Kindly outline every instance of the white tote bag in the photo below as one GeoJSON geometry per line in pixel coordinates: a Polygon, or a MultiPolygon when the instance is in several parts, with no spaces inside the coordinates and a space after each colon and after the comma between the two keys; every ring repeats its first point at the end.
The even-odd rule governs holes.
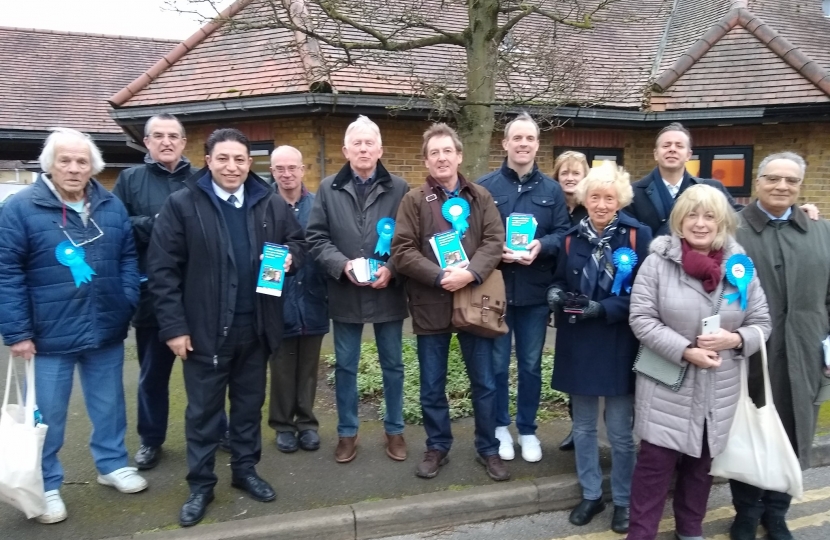
{"type": "Polygon", "coordinates": [[[43,446],[48,427],[44,424],[35,425],[35,409],[36,397],[35,393],[34,358],[26,363],[26,398],[24,403],[13,358],[9,358],[9,362],[4,399],[0,413],[0,501],[7,503],[23,511],[29,519],[46,513],[43,479],[41,466],[43,446]],[[17,404],[9,404],[9,395],[12,384],[16,387],[17,404]]]}
{"type": "Polygon", "coordinates": [[[797,499],[803,497],[803,481],[801,467],[775,408],[771,392],[766,348],[763,333],[759,327],[753,326],[761,336],[761,351],[765,391],[765,406],[758,409],[748,394],[748,358],[741,362],[741,393],[725,450],[713,460],[710,471],[711,475],[740,481],[767,490],[787,493],[797,499]]]}

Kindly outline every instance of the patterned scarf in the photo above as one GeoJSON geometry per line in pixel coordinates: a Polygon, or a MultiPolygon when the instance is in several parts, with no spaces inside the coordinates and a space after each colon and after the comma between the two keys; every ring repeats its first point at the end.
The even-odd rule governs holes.
{"type": "Polygon", "coordinates": [[[618,213],[602,232],[602,237],[597,233],[589,217],[583,218],[578,224],[577,236],[589,242],[594,248],[591,257],[591,261],[584,265],[580,284],[581,292],[591,299],[595,299],[597,288],[605,293],[602,297],[607,296],[612,287],[615,274],[612,251],[609,244],[618,227],[619,221],[618,213]]]}

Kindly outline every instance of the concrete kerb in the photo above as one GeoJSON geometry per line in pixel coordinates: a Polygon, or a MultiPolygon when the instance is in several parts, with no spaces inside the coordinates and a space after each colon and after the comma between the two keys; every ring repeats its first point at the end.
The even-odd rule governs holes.
{"type": "MultiPolygon", "coordinates": [[[[187,529],[141,533],[119,537],[111,540],[307,540],[322,538],[329,540],[366,540],[387,536],[409,534],[439,528],[572,508],[581,500],[581,491],[576,475],[569,474],[551,477],[474,487],[459,491],[445,491],[380,501],[360,502],[354,504],[199,526],[187,529]]],[[[812,467],[830,466],[830,436],[822,436],[815,441],[812,457],[812,467]]]]}

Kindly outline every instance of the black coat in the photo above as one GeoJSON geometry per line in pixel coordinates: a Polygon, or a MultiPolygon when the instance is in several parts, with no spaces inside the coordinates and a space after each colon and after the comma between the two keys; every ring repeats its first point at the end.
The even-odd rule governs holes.
{"type": "MultiPolygon", "coordinates": [[[[655,168],[650,174],[632,185],[634,196],[632,202],[624,211],[650,228],[654,237],[670,234],[668,219],[671,211],[663,211],[663,204],[653,182],[663,182],[658,168],[655,168]]],[[[723,192],[731,206],[737,211],[743,210],[743,205],[737,203],[721,182],[713,179],[702,179],[691,176],[688,172],[684,172],[684,176],[682,180],[678,197],[690,186],[698,184],[703,184],[711,186],[723,192]]]]}
{"type": "MultiPolygon", "coordinates": [[[[238,275],[229,233],[217,198],[212,189],[210,172],[204,168],[185,182],[185,188],[171,195],[159,214],[154,227],[148,256],[149,288],[154,298],[160,339],[164,341],[183,335],[190,335],[193,350],[187,357],[212,362],[222,344],[233,321],[238,275]]],[[[293,258],[291,273],[302,266],[305,250],[303,230],[287,204],[269,185],[252,173],[245,182],[245,205],[247,209],[251,259],[246,262],[258,275],[263,244],[267,242],[288,245],[293,258]]],[[[271,352],[277,349],[283,334],[283,299],[257,293],[255,312],[256,332],[265,338],[271,352]]]]}
{"type": "MultiPolygon", "coordinates": [[[[560,311],[555,313],[557,326],[554,368],[551,385],[555,389],[575,395],[616,396],[634,393],[634,376],[632,368],[639,344],[628,324],[630,293],[623,290],[619,296],[610,294],[605,298],[599,300],[606,312],[604,317],[570,323],[567,316],[560,311]]],[[[581,293],[580,284],[583,267],[590,262],[592,247],[587,241],[577,236],[577,228],[572,228],[565,236],[571,238],[567,254],[563,239],[562,253],[558,259],[553,286],[567,292],[581,293]]],[[[610,244],[612,251],[620,247],[631,247],[630,230],[636,228],[636,252],[639,260],[629,283],[633,284],[637,271],[647,256],[652,238],[651,230],[622,213],[619,226],[610,244]]]]}
{"type": "Polygon", "coordinates": [[[132,322],[134,327],[157,327],[152,298],[147,288],[147,253],[156,216],[160,211],[170,194],[182,188],[186,179],[197,171],[186,158],[182,158],[172,172],[146,155],[144,160],[145,164],[124,170],[119,174],[112,193],[121,200],[127,210],[132,226],[138,257],[139,271],[141,275],[141,294],[138,308],[132,322]]]}

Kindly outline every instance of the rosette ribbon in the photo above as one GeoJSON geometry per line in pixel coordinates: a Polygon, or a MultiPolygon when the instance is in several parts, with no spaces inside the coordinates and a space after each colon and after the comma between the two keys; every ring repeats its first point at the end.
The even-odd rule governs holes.
{"type": "Polygon", "coordinates": [[[375,253],[380,256],[391,254],[391,242],[396,224],[394,219],[387,217],[379,220],[377,224],[378,241],[375,249],[375,253]]]}
{"type": "Polygon", "coordinates": [[[638,258],[636,252],[628,247],[621,247],[612,252],[613,264],[616,270],[611,292],[612,294],[619,295],[624,288],[626,292],[631,292],[631,282],[634,268],[638,262],[638,258]]]}
{"type": "Polygon", "coordinates": [[[738,289],[738,292],[729,294],[724,296],[729,304],[739,299],[741,303],[741,309],[746,311],[747,303],[747,292],[749,284],[754,274],[754,264],[748,256],[744,254],[735,254],[728,259],[726,265],[726,275],[727,281],[738,289]]]}
{"type": "Polygon", "coordinates": [[[76,287],[80,287],[81,284],[91,282],[92,276],[96,275],[95,271],[85,262],[85,250],[81,247],[76,247],[69,241],[63,241],[56,246],[55,254],[57,259],[60,264],[69,268],[75,283],[76,287]]]}
{"type": "Polygon", "coordinates": [[[442,215],[460,235],[463,235],[469,226],[467,220],[470,214],[470,207],[468,202],[464,199],[460,197],[454,197],[447,200],[442,206],[442,215]]]}

